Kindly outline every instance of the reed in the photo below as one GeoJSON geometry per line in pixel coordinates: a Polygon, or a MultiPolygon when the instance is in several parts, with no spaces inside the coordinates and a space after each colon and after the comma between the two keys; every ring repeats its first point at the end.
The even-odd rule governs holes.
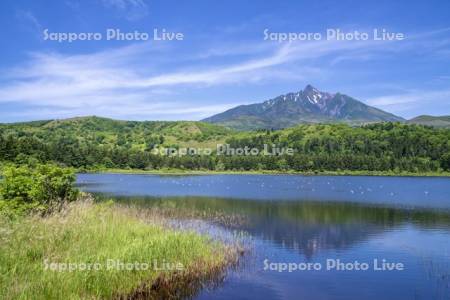
{"type": "Polygon", "coordinates": [[[164,218],[153,213],[147,214],[137,208],[121,207],[110,202],[95,204],[91,201],[83,200],[69,204],[61,211],[44,217],[32,216],[16,219],[0,217],[0,299],[74,299],[123,298],[178,298],[192,295],[207,282],[213,282],[221,279],[228,265],[236,260],[235,251],[227,246],[191,231],[175,230],[164,226],[164,218]],[[141,268],[120,268],[120,263],[138,264],[141,268]],[[81,266],[90,266],[91,270],[82,270],[81,266]],[[76,270],[68,271],[69,265],[72,269],[76,266],[76,270]],[[116,262],[116,266],[112,267],[111,260],[116,262]]]}

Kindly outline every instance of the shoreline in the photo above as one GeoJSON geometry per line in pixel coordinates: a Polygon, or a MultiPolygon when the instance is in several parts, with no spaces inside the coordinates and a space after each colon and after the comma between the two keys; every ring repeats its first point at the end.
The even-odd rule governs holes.
{"type": "Polygon", "coordinates": [[[110,169],[89,170],[81,169],[77,170],[77,173],[98,174],[113,174],[158,175],[173,175],[177,176],[188,175],[292,175],[315,176],[359,176],[394,177],[443,177],[445,178],[450,177],[450,172],[434,172],[422,173],[402,172],[398,173],[375,171],[325,171],[309,172],[287,171],[273,171],[269,170],[251,171],[224,171],[202,170],[193,170],[171,169],[150,170],[130,169],[117,169],[114,168],[110,169]]]}

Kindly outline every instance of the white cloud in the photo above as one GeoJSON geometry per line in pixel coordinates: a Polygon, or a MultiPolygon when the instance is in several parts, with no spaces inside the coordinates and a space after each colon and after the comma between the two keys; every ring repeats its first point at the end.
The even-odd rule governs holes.
{"type": "Polygon", "coordinates": [[[101,0],[102,4],[107,8],[111,8],[117,11],[126,18],[131,21],[140,19],[144,17],[148,14],[148,6],[145,0],[101,0]]]}
{"type": "MultiPolygon", "coordinates": [[[[78,55],[66,56],[58,54],[46,53],[33,54],[29,62],[8,72],[8,83],[0,87],[0,101],[6,102],[16,101],[47,105],[56,105],[68,107],[75,107],[86,102],[100,104],[107,102],[112,104],[136,98],[138,94],[142,101],[151,101],[152,90],[149,88],[158,89],[165,86],[172,86],[188,84],[205,85],[218,85],[227,83],[250,82],[266,77],[270,78],[282,73],[264,70],[287,62],[293,59],[290,48],[285,45],[263,58],[241,62],[228,66],[212,66],[206,70],[182,71],[151,76],[144,75],[129,61],[136,60],[136,55],[146,55],[140,47],[127,47],[117,50],[95,53],[88,55],[78,55]]],[[[310,72],[311,68],[305,68],[305,72],[310,72]]]]}
{"type": "MultiPolygon", "coordinates": [[[[202,49],[201,53],[210,53],[205,56],[194,53],[184,53],[178,49],[167,48],[166,44],[154,44],[144,43],[82,55],[66,55],[55,53],[33,53],[28,61],[10,70],[3,70],[0,80],[0,102],[13,102],[43,107],[58,107],[60,113],[112,115],[166,115],[189,114],[188,119],[198,115],[202,117],[228,109],[229,105],[219,104],[212,98],[213,105],[200,104],[197,100],[188,95],[173,94],[180,88],[198,89],[213,86],[224,86],[281,80],[311,81],[329,71],[323,61],[328,61],[328,67],[336,62],[337,56],[341,60],[351,60],[353,55],[358,59],[370,59],[384,53],[404,51],[417,46],[417,43],[382,43],[363,41],[357,42],[315,41],[282,44],[266,42],[236,45],[229,52],[221,46],[217,49],[202,49]],[[217,56],[231,56],[233,59],[209,61],[217,56]],[[176,66],[177,59],[185,62],[190,60],[190,65],[176,66]],[[197,63],[208,58],[207,68],[197,63]],[[240,53],[253,59],[238,59],[240,53]],[[190,97],[189,101],[180,101],[181,95],[185,98],[190,97]],[[319,58],[322,62],[319,66],[316,62],[319,58]],[[171,66],[164,66],[167,61],[171,66]]],[[[371,105],[386,106],[396,102],[405,103],[419,100],[414,93],[381,97],[369,100],[371,105]]],[[[129,0],[117,0],[116,6],[130,5],[140,5],[138,1],[131,4],[129,0]]],[[[51,115],[58,115],[57,109],[51,115]]]]}
{"type": "Polygon", "coordinates": [[[392,113],[401,115],[406,118],[411,118],[421,114],[436,115],[448,115],[450,107],[450,89],[435,90],[411,90],[399,93],[372,98],[367,100],[367,104],[375,106],[388,111],[392,113]]]}
{"type": "Polygon", "coordinates": [[[413,103],[442,100],[447,101],[450,97],[450,90],[428,91],[413,90],[403,93],[391,95],[387,95],[373,98],[367,100],[367,104],[374,105],[384,107],[388,107],[394,105],[413,103]]]}
{"type": "Polygon", "coordinates": [[[16,14],[16,18],[20,21],[22,26],[25,26],[28,30],[33,32],[36,37],[37,38],[41,39],[42,37],[43,27],[34,14],[30,11],[19,10],[16,14]]]}

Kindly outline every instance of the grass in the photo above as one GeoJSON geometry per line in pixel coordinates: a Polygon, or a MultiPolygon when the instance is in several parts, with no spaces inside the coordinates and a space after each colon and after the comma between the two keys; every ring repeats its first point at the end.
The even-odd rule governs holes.
{"type": "Polygon", "coordinates": [[[157,216],[145,214],[142,210],[120,207],[112,203],[94,204],[90,202],[80,202],[69,205],[64,211],[45,217],[33,216],[12,220],[0,216],[0,299],[89,299],[112,298],[138,298],[143,297],[158,298],[157,294],[164,293],[166,298],[174,298],[194,291],[186,291],[185,288],[194,286],[192,282],[199,282],[215,276],[224,270],[227,263],[227,250],[225,246],[193,232],[177,231],[165,227],[163,221],[157,216]],[[141,269],[128,270],[116,265],[108,268],[108,259],[128,263],[148,263],[149,268],[144,271],[141,264],[141,269]],[[68,263],[76,264],[78,269],[83,262],[95,270],[81,270],[67,271],[45,270],[46,266],[62,268],[68,267],[68,263]],[[155,261],[160,266],[165,262],[170,265],[170,270],[155,270],[155,261]],[[176,262],[186,268],[182,271],[173,270],[176,262]],[[51,266],[52,262],[59,264],[51,266]]]}

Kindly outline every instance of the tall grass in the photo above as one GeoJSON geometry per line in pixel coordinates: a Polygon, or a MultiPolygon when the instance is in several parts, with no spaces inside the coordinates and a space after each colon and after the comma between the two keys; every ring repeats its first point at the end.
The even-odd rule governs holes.
{"type": "Polygon", "coordinates": [[[177,287],[182,286],[179,281],[197,279],[220,269],[226,264],[227,252],[223,246],[193,232],[175,231],[164,227],[157,217],[144,215],[135,209],[119,207],[111,203],[95,204],[87,202],[75,202],[59,213],[53,214],[44,218],[36,216],[13,220],[0,217],[0,299],[83,299],[136,297],[136,295],[151,295],[148,290],[157,289],[163,285],[168,286],[168,295],[177,296],[170,291],[171,282],[177,287]],[[46,262],[59,263],[58,267],[62,267],[69,263],[75,263],[79,267],[81,263],[91,264],[98,263],[101,267],[96,270],[82,270],[66,271],[46,270],[46,262]],[[107,269],[107,259],[130,263],[148,263],[150,267],[146,270],[125,270],[118,268],[107,269]],[[172,268],[177,262],[185,267],[185,271],[163,270],[154,270],[155,261],[160,267],[163,262],[169,263],[172,268]]]}

